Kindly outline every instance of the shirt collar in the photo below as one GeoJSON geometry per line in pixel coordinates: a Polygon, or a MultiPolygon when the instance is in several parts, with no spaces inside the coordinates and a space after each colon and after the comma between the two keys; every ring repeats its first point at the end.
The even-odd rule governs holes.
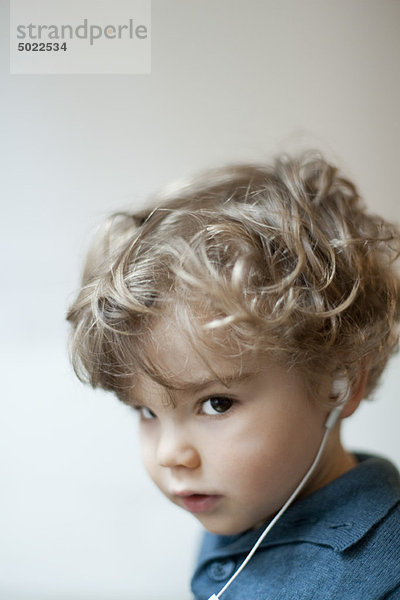
{"type": "MultiPolygon", "coordinates": [[[[368,533],[370,529],[383,519],[392,508],[400,502],[400,479],[398,471],[390,462],[382,458],[357,453],[358,465],[319,490],[295,502],[282,517],[261,544],[263,548],[295,542],[309,542],[328,546],[337,551],[342,552],[356,543],[368,533]]],[[[210,536],[202,549],[200,560],[248,552],[263,531],[265,525],[259,529],[233,536],[210,536]]]]}

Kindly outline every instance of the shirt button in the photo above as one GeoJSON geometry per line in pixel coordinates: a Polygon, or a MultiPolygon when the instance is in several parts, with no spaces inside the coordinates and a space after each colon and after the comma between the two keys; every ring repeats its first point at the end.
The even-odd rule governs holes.
{"type": "Polygon", "coordinates": [[[215,561],[209,564],[207,568],[207,572],[209,577],[215,581],[222,581],[229,578],[233,573],[237,564],[233,560],[229,559],[225,559],[223,560],[215,561]]]}

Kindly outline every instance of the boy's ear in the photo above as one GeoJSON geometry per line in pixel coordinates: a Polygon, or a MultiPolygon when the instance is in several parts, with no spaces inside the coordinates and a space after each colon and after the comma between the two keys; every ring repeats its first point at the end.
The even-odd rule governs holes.
{"type": "Polygon", "coordinates": [[[342,411],[341,416],[342,418],[346,418],[352,415],[357,409],[362,399],[364,398],[367,381],[368,381],[369,369],[364,367],[360,372],[359,375],[352,385],[350,395],[342,411]]]}

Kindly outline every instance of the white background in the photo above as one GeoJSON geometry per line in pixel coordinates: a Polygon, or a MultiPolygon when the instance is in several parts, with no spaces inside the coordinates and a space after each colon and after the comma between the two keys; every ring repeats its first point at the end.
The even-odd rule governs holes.
{"type": "MultiPolygon", "coordinates": [[[[169,505],[145,478],[138,459],[135,417],[109,395],[87,389],[74,379],[67,360],[65,311],[74,294],[89,232],[109,211],[135,206],[156,187],[201,168],[235,160],[262,160],[279,151],[313,145],[331,155],[359,185],[370,207],[395,221],[400,222],[398,190],[400,125],[399,114],[400,3],[396,0],[169,0],[152,0],[152,75],[19,76],[9,74],[7,1],[1,0],[1,151],[1,352],[2,382],[0,436],[0,597],[4,600],[169,600],[189,600],[188,582],[199,530],[190,516],[169,505]]],[[[399,409],[399,359],[394,359],[374,403],[365,404],[344,430],[349,447],[381,451],[400,466],[399,409]]]]}

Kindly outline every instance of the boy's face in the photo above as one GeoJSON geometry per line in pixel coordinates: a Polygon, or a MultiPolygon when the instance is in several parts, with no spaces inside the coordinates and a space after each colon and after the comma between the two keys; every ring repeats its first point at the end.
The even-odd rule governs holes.
{"type": "MultiPolygon", "coordinates": [[[[143,461],[150,476],[163,493],[174,503],[191,512],[211,532],[230,535],[258,526],[279,510],[307,471],[315,456],[322,438],[328,410],[312,402],[299,375],[255,357],[243,365],[240,372],[232,361],[212,355],[208,357],[214,373],[209,370],[193,349],[186,336],[175,327],[160,323],[154,332],[158,347],[151,352],[162,370],[185,384],[178,390],[169,391],[146,375],[141,377],[132,391],[132,402],[140,411],[140,433],[143,461]],[[215,372],[226,384],[216,380],[215,372]]],[[[327,483],[338,472],[336,436],[332,435],[317,469],[304,492],[310,492],[327,483]]]]}

